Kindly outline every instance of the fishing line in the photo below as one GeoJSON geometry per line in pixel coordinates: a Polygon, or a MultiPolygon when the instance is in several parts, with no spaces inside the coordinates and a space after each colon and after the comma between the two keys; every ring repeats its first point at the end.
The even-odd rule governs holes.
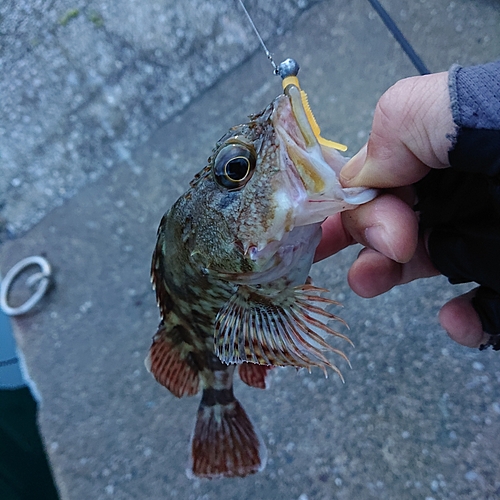
{"type": "Polygon", "coordinates": [[[264,49],[267,56],[273,66],[275,74],[278,74],[278,67],[274,61],[270,52],[264,42],[251,17],[242,1],[243,0],[239,0],[239,3],[244,11],[246,16],[250,23],[260,43],[264,49]]]}
{"type": "MultiPolygon", "coordinates": [[[[378,14],[388,29],[399,44],[417,70],[421,75],[430,74],[429,70],[422,60],[415,51],[396,24],[385,9],[382,6],[378,0],[368,0],[372,7],[378,14]]],[[[248,20],[256,35],[268,58],[273,66],[275,74],[279,74],[279,70],[262,38],[253,21],[242,0],[238,0],[248,20]]]]}
{"type": "Polygon", "coordinates": [[[411,61],[417,70],[422,75],[430,74],[429,70],[399,29],[388,13],[377,0],[368,0],[376,12],[377,12],[384,23],[411,61]]]}

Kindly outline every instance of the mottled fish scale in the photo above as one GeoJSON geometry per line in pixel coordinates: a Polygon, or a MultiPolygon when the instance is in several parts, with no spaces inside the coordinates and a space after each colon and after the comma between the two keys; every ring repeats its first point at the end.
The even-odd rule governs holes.
{"type": "Polygon", "coordinates": [[[217,143],[204,168],[193,179],[188,190],[161,219],[150,271],[162,319],[145,363],[156,379],[177,397],[190,396],[201,390],[202,395],[192,438],[188,475],[206,478],[245,476],[263,469],[266,461],[265,447],[251,421],[233,393],[233,378],[236,365],[241,379],[251,387],[266,388],[266,376],[272,366],[282,366],[331,368],[340,375],[340,371],[328,358],[329,351],[347,360],[344,353],[329,343],[329,339],[349,340],[326,323],[340,319],[324,308],[337,303],[321,295],[327,290],[314,287],[308,275],[321,234],[320,224],[329,215],[355,206],[370,199],[365,190],[344,190],[336,177],[345,160],[334,150],[316,141],[305,116],[299,94],[289,87],[264,110],[250,117],[249,123],[232,127],[217,143]]]}

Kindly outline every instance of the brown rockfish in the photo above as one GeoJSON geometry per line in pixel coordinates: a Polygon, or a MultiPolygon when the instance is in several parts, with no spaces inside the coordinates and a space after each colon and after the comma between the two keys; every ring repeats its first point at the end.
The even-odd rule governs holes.
{"type": "Polygon", "coordinates": [[[325,341],[330,335],[348,340],[325,323],[340,319],[323,308],[335,302],[320,295],[327,290],[312,286],[308,274],[321,234],[321,224],[327,216],[356,206],[372,199],[376,192],[362,188],[342,189],[337,175],[346,159],[320,137],[311,119],[296,79],[261,113],[250,116],[248,123],[233,127],[218,141],[205,168],[194,177],[189,189],[162,218],[152,261],[152,278],[162,319],[145,363],[158,382],[178,397],[196,395],[201,389],[202,395],[191,443],[191,456],[188,474],[205,478],[245,476],[263,469],[266,461],[265,447],[244,410],[233,394],[233,376],[237,365],[240,378],[251,387],[266,388],[266,375],[271,366],[329,367],[341,374],[324,354],[329,350],[347,359],[342,352],[325,341]]]}

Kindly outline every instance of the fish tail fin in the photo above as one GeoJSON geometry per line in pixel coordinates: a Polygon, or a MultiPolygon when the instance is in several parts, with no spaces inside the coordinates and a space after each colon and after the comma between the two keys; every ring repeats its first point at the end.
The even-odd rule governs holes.
{"type": "Polygon", "coordinates": [[[231,390],[217,390],[209,388],[204,390],[198,411],[196,424],[191,440],[191,453],[190,466],[187,472],[188,477],[199,477],[211,479],[223,477],[243,477],[260,471],[265,468],[267,456],[266,448],[242,406],[233,395],[231,390]]]}

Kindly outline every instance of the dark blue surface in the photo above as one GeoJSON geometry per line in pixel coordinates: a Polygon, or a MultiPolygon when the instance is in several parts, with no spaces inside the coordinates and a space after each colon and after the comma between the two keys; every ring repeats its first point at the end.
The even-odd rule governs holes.
{"type": "Polygon", "coordinates": [[[0,390],[5,388],[12,389],[23,387],[26,383],[21,372],[18,355],[9,317],[0,310],[0,390]]]}

